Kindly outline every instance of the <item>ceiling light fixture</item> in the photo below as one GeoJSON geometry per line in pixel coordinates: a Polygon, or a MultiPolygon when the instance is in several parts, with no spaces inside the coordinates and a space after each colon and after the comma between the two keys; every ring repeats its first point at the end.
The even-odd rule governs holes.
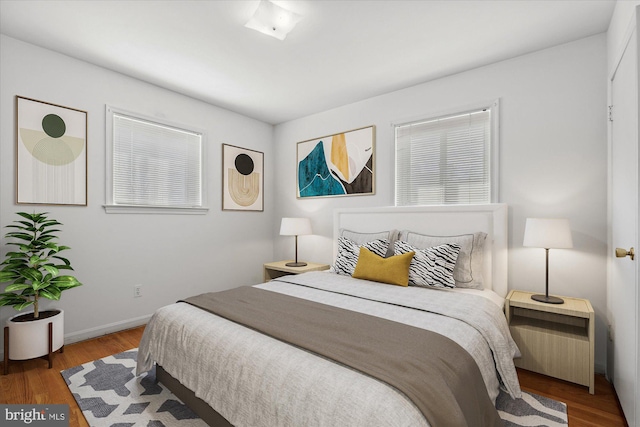
{"type": "Polygon", "coordinates": [[[245,25],[245,27],[253,29],[262,33],[276,38],[283,41],[287,35],[301,19],[302,16],[281,7],[267,0],[261,0],[251,19],[245,25]]]}

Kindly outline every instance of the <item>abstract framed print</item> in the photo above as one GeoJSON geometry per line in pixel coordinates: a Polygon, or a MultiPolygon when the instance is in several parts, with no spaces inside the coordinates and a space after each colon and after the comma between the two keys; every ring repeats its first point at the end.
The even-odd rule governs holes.
{"type": "Polygon", "coordinates": [[[346,196],[374,194],[374,185],[375,179],[374,162],[375,125],[297,143],[297,198],[346,196]]]}
{"type": "Polygon", "coordinates": [[[264,153],[227,144],[223,144],[223,167],[223,191],[222,210],[249,211],[264,211],[264,196],[263,192],[264,182],[264,153]]]}
{"type": "Polygon", "coordinates": [[[16,101],[16,204],[71,205],[87,206],[87,112],[33,99],[17,96],[16,101]]]}

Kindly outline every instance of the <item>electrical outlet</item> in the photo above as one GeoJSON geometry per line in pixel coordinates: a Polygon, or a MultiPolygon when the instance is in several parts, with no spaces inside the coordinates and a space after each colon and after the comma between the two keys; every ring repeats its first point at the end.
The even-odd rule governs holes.
{"type": "Polygon", "coordinates": [[[142,285],[137,284],[139,285],[134,285],[134,298],[141,297],[142,295],[142,285]]]}

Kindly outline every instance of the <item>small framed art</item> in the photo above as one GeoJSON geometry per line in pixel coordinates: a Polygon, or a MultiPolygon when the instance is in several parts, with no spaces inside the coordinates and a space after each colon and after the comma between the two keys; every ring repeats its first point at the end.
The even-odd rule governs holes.
{"type": "Polygon", "coordinates": [[[87,112],[33,99],[17,96],[16,101],[16,188],[16,204],[73,205],[87,206],[87,112]]]}
{"type": "Polygon", "coordinates": [[[222,210],[251,211],[264,211],[264,153],[227,144],[223,144],[223,167],[223,187],[222,192],[223,196],[222,205],[222,210]]]}
{"type": "Polygon", "coordinates": [[[374,162],[375,125],[297,143],[297,198],[366,195],[374,194],[374,185],[375,179],[374,162]]]}

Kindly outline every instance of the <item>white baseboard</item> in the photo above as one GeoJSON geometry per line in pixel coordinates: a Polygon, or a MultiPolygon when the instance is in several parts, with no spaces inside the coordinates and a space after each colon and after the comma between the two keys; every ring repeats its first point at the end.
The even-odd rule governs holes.
{"type": "MultiPolygon", "coordinates": [[[[112,333],[144,325],[148,323],[152,315],[151,314],[135,318],[112,323],[67,334],[65,334],[64,343],[66,345],[81,341],[98,337],[112,333]]],[[[606,374],[606,369],[602,364],[596,363],[594,369],[596,374],[606,374]]],[[[3,352],[0,352],[0,360],[2,360],[4,356],[3,352]]]]}
{"type": "Polygon", "coordinates": [[[112,323],[71,333],[65,334],[64,343],[66,345],[85,340],[128,329],[143,325],[147,323],[151,317],[151,314],[135,318],[112,323]]]}
{"type": "MultiPolygon", "coordinates": [[[[144,325],[149,321],[152,315],[147,315],[108,324],[71,333],[65,334],[64,339],[64,344],[66,345],[85,340],[98,337],[112,333],[144,325]]],[[[4,351],[0,352],[0,360],[4,359],[4,351]]]]}

